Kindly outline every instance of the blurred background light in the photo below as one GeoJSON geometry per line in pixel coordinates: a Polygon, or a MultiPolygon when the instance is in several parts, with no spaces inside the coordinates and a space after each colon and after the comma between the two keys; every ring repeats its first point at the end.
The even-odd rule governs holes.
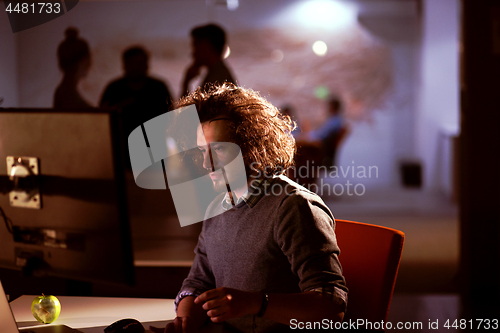
{"type": "Polygon", "coordinates": [[[346,1],[334,0],[313,0],[309,1],[292,2],[277,18],[278,21],[286,21],[290,20],[304,27],[311,28],[318,28],[330,30],[340,30],[351,26],[357,24],[357,7],[355,3],[346,1]]]}
{"type": "Polygon", "coordinates": [[[228,10],[232,11],[236,10],[239,6],[239,0],[227,0],[227,6],[228,10]]]}
{"type": "Polygon", "coordinates": [[[327,48],[328,50],[326,43],[322,41],[317,41],[313,43],[312,49],[315,54],[319,56],[325,56],[327,52],[327,48]]]}
{"type": "Polygon", "coordinates": [[[323,85],[315,87],[314,92],[315,97],[321,100],[325,100],[329,97],[330,93],[330,92],[329,88],[323,85]]]}
{"type": "Polygon", "coordinates": [[[208,6],[212,6],[225,7],[229,10],[232,11],[236,10],[239,6],[239,0],[206,0],[206,5],[208,6]]]}
{"type": "Polygon", "coordinates": [[[282,51],[278,49],[276,49],[271,52],[271,57],[272,61],[276,62],[277,63],[282,61],[284,57],[284,55],[282,51]]]}

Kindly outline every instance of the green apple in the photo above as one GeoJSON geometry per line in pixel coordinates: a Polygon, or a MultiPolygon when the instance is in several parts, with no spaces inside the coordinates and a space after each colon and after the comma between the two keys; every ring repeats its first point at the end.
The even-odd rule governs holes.
{"type": "Polygon", "coordinates": [[[59,301],[56,297],[51,295],[47,296],[43,295],[35,298],[32,303],[31,308],[34,317],[40,322],[48,324],[54,322],[58,317],[60,313],[61,309],[61,305],[59,301]]]}

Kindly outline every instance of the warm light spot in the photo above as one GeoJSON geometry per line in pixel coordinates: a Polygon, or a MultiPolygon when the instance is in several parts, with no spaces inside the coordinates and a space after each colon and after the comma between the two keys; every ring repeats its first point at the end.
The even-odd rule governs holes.
{"type": "Polygon", "coordinates": [[[321,56],[325,56],[327,52],[327,46],[325,42],[321,41],[317,41],[313,44],[312,49],[313,51],[316,55],[321,56]]]}
{"type": "Polygon", "coordinates": [[[226,50],[224,55],[224,59],[228,58],[231,52],[230,51],[230,47],[228,46],[227,45],[226,50]]]}
{"type": "Polygon", "coordinates": [[[271,52],[271,57],[272,61],[276,62],[277,63],[282,61],[284,57],[284,55],[282,51],[278,49],[276,49],[271,52]]]}

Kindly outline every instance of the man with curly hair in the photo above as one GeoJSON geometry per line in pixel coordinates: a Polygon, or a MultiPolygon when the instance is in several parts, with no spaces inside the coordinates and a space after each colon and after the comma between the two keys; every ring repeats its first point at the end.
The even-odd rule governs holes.
{"type": "Polygon", "coordinates": [[[284,176],[285,169],[292,165],[296,148],[292,133],[294,124],[288,116],[283,115],[271,104],[254,91],[228,84],[205,90],[199,89],[179,101],[179,107],[195,104],[201,124],[197,129],[196,138],[202,157],[202,166],[209,171],[215,190],[221,192],[208,208],[200,236],[193,265],[176,298],[177,318],[165,328],[165,332],[195,332],[209,320],[220,323],[231,331],[256,332],[277,332],[290,329],[292,321],[303,322],[342,321],[347,302],[347,290],[338,257],[339,251],[334,232],[334,219],[332,213],[318,196],[284,176]],[[230,163],[241,150],[246,170],[245,182],[236,181],[241,171],[231,169],[230,163]]]}

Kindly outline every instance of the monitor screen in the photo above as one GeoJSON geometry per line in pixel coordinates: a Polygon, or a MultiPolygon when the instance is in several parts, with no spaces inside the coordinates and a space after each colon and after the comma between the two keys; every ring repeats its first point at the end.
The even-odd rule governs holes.
{"type": "Polygon", "coordinates": [[[109,112],[78,113],[49,110],[0,109],[0,267],[23,270],[26,275],[42,276],[46,275],[91,282],[133,283],[133,256],[127,210],[123,162],[123,146],[120,133],[121,122],[118,114],[109,112]]]}

